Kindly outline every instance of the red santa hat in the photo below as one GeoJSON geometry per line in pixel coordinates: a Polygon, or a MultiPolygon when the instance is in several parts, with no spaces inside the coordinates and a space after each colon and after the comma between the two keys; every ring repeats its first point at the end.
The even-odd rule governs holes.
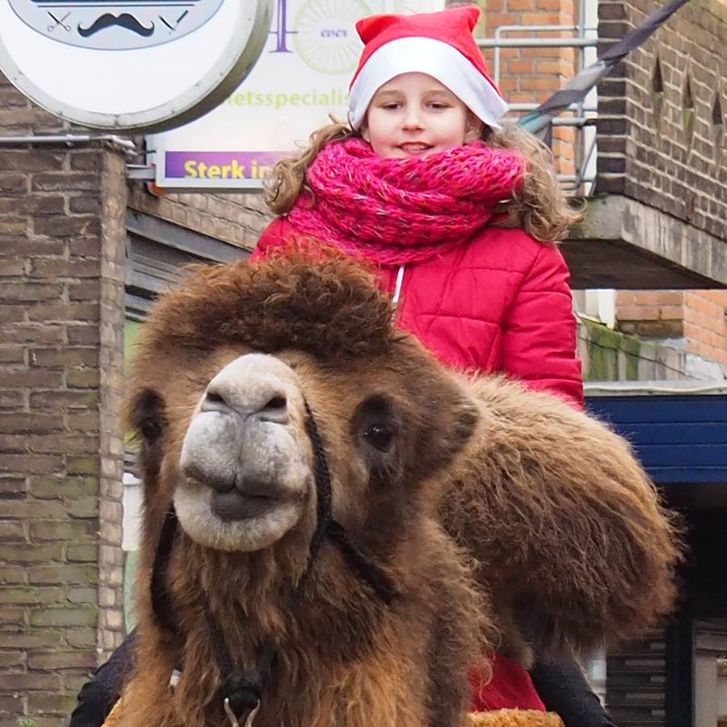
{"type": "Polygon", "coordinates": [[[507,105],[487,70],[484,60],[472,34],[480,13],[479,8],[468,6],[447,9],[439,12],[410,15],[375,15],[360,20],[355,26],[365,46],[350,86],[350,119],[354,128],[360,128],[372,98],[381,86],[398,75],[411,72],[425,73],[436,79],[450,90],[481,120],[490,127],[499,128],[499,121],[507,109],[507,105]]]}

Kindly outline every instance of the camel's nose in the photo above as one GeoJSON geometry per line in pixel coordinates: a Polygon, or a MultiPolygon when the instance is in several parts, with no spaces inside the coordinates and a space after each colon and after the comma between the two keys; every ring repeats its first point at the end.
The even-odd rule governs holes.
{"type": "Polygon", "coordinates": [[[288,366],[275,357],[262,354],[249,354],[236,359],[222,369],[210,382],[200,407],[201,412],[215,411],[235,413],[244,417],[251,416],[261,420],[282,423],[287,422],[289,415],[289,398],[288,394],[295,379],[295,373],[288,366]]]}

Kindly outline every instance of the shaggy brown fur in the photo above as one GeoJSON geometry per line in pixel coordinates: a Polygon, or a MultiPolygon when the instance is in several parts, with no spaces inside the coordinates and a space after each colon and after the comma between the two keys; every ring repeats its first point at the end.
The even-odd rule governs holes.
{"type": "Polygon", "coordinates": [[[146,503],[138,670],[128,690],[122,725],[221,725],[220,678],[203,612],[205,600],[221,625],[240,668],[255,666],[262,642],[271,635],[279,642],[278,653],[255,727],[355,725],[410,727],[458,725],[469,703],[467,668],[481,659],[489,630],[483,596],[473,589],[468,563],[435,520],[439,485],[427,479],[450,463],[475,426],[474,406],[458,384],[446,376],[416,343],[393,329],[389,303],[373,289],[371,274],[345,261],[322,260],[318,265],[294,261],[205,269],[160,302],[146,327],[137,361],[129,407],[129,421],[141,435],[146,503]],[[305,566],[306,529],[294,530],[269,549],[251,553],[210,552],[182,535],[174,546],[167,582],[183,638],[174,638],[155,623],[148,597],[150,572],[161,523],[177,478],[181,443],[196,404],[210,378],[228,361],[251,350],[274,352],[296,371],[325,441],[333,476],[334,515],[354,540],[394,580],[399,596],[387,607],[353,574],[332,546],[323,546],[299,605],[290,608],[291,593],[305,566]],[[389,406],[398,443],[386,456],[363,452],[356,432],[371,406],[389,406]],[[166,685],[173,666],[182,665],[183,678],[172,696],[166,685]]]}
{"type": "Polygon", "coordinates": [[[277,656],[254,727],[451,727],[461,724],[469,699],[467,672],[494,642],[486,591],[491,587],[509,623],[532,610],[557,638],[579,644],[598,642],[612,629],[622,636],[644,626],[668,607],[675,551],[668,522],[658,508],[652,488],[622,441],[599,426],[551,401],[499,382],[463,383],[440,368],[415,340],[394,330],[390,302],[376,291],[372,274],[339,257],[311,261],[295,255],[289,259],[200,270],[178,290],[160,299],[143,334],[129,396],[128,419],[140,436],[145,498],[144,537],[139,594],[140,626],[138,664],[126,696],[121,726],[199,727],[225,724],[219,691],[221,680],[204,614],[205,602],[219,622],[239,668],[255,665],[262,641],[271,636],[278,642],[277,656]],[[163,517],[178,478],[181,443],[197,403],[211,377],[231,360],[251,350],[273,353],[295,370],[320,426],[333,476],[333,513],[358,545],[394,580],[399,594],[389,607],[378,601],[329,544],[323,547],[299,603],[291,605],[291,595],[304,567],[312,523],[303,523],[266,550],[249,553],[213,552],[178,534],[165,580],[181,635],[175,637],[156,622],[149,599],[150,572],[163,517]],[[359,433],[371,407],[385,407],[397,441],[386,455],[363,449],[359,433]],[[442,508],[448,527],[477,560],[477,589],[466,555],[442,529],[439,508],[443,487],[448,489],[442,508]],[[172,694],[167,685],[174,666],[182,666],[182,681],[172,694]]]}
{"type": "Polygon", "coordinates": [[[494,599],[495,610],[505,624],[517,624],[542,659],[557,658],[564,646],[583,653],[639,635],[672,608],[675,595],[673,571],[680,556],[674,517],[661,507],[656,491],[634,457],[628,442],[597,421],[547,394],[525,391],[520,385],[495,378],[471,381],[471,390],[480,404],[479,426],[465,451],[448,473],[450,480],[441,510],[443,521],[455,539],[469,548],[478,562],[478,580],[494,599]]]}
{"type": "Polygon", "coordinates": [[[373,272],[329,250],[313,267],[308,252],[304,248],[264,264],[248,265],[243,264],[193,267],[183,286],[172,294],[161,298],[152,317],[145,327],[147,339],[146,352],[154,358],[159,347],[171,346],[196,349],[207,354],[216,347],[243,344],[253,350],[270,353],[285,349],[304,351],[324,361],[349,356],[362,357],[386,354],[400,337],[392,325],[393,307],[390,300],[377,291],[373,272]]]}

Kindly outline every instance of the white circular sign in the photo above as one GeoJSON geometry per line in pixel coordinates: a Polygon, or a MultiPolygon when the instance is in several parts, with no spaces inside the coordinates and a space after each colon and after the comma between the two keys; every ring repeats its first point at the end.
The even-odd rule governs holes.
{"type": "Polygon", "coordinates": [[[186,124],[214,108],[239,86],[255,64],[267,40],[274,0],[59,0],[0,0],[0,69],[15,86],[30,99],[57,116],[85,126],[110,131],[160,131],[186,124]]]}

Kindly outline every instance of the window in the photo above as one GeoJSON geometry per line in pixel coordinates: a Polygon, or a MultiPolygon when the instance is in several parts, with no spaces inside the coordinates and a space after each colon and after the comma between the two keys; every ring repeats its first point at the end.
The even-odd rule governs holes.
{"type": "Polygon", "coordinates": [[[694,727],[727,727],[727,618],[696,621],[694,639],[694,727]]]}
{"type": "MultiPolygon", "coordinates": [[[[230,262],[249,255],[245,250],[153,217],[130,211],[127,216],[127,247],[125,285],[126,291],[126,318],[124,332],[124,354],[127,367],[133,356],[135,342],[142,322],[148,313],[156,296],[177,282],[184,266],[193,263],[216,262],[230,262]]],[[[126,439],[123,503],[122,545],[124,553],[124,613],[127,632],[135,625],[133,592],[136,572],[142,497],[142,487],[135,471],[135,458],[130,438],[126,439]]]]}

